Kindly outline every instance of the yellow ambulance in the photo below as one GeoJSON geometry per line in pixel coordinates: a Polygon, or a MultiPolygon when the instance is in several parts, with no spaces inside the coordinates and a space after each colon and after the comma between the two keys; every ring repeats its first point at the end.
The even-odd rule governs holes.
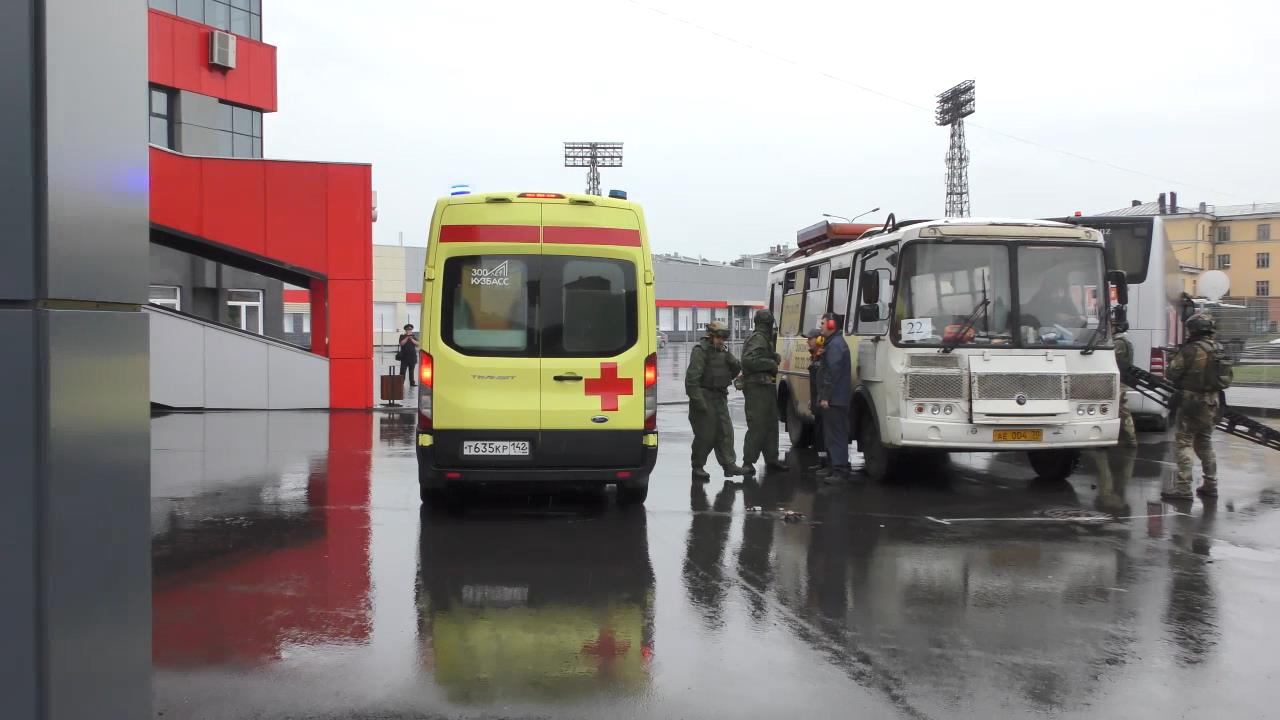
{"type": "Polygon", "coordinates": [[[421,496],[424,504],[441,503],[457,489],[520,485],[596,487],[615,483],[620,504],[643,504],[657,453],[657,392],[656,324],[652,261],[641,209],[616,190],[609,197],[537,192],[460,195],[439,200],[433,214],[424,273],[417,442],[421,496]]]}

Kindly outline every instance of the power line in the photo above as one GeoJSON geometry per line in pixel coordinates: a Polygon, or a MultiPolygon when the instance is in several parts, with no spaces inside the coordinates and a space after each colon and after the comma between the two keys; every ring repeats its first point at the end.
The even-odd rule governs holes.
{"type": "MultiPolygon", "coordinates": [[[[900,98],[773,51],[753,44],[688,19],[648,5],[638,0],[625,0],[632,5],[669,20],[684,25],[777,61],[811,72],[839,83],[885,100],[933,115],[934,108],[900,98]]],[[[1097,164],[1121,172],[1179,186],[1200,190],[1214,195],[1242,199],[1243,195],[1215,190],[1204,186],[1158,175],[1120,165],[1106,160],[1055,147],[978,123],[970,123],[969,126],[1009,140],[1081,161],[1097,164]]]]}

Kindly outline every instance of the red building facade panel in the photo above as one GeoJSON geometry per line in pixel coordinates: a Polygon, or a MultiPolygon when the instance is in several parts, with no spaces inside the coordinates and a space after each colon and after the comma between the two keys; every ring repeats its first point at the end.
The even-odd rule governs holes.
{"type": "Polygon", "coordinates": [[[149,10],[149,79],[151,83],[202,94],[266,112],[277,111],[276,72],[276,47],[238,35],[236,68],[227,70],[209,64],[209,36],[214,28],[156,10],[149,10]]]}

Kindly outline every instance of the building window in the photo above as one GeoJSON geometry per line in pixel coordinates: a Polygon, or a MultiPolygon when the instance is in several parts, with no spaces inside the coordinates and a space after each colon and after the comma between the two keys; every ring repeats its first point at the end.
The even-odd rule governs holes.
{"type": "Polygon", "coordinates": [[[1256,281],[1256,295],[1259,297],[1269,297],[1269,281],[1264,280],[1262,281],[1256,281]]]}
{"type": "Polygon", "coordinates": [[[674,308],[668,307],[662,307],[657,309],[658,328],[662,331],[675,331],[674,318],[674,308]]]}
{"type": "Polygon", "coordinates": [[[1259,224],[1257,227],[1257,234],[1256,239],[1261,241],[1266,240],[1270,240],[1270,224],[1259,224]]]}
{"type": "Polygon", "coordinates": [[[164,88],[151,87],[149,93],[149,143],[169,149],[174,149],[171,117],[172,117],[172,93],[164,88]]]}
{"type": "Polygon", "coordinates": [[[248,332],[263,334],[262,304],[262,291],[254,289],[227,289],[226,313],[224,323],[248,332]]]}
{"type": "Polygon", "coordinates": [[[308,312],[295,312],[293,313],[286,313],[284,317],[284,329],[285,333],[298,334],[308,334],[311,330],[310,324],[311,314],[308,312]]]}
{"type": "Polygon", "coordinates": [[[176,286],[151,285],[149,289],[149,303],[155,305],[168,308],[175,311],[181,311],[181,301],[180,288],[176,286]]]}
{"type": "Polygon", "coordinates": [[[1228,242],[1231,240],[1230,225],[1223,225],[1216,228],[1216,238],[1217,242],[1228,242]]]}
{"type": "Polygon", "coordinates": [[[1231,269],[1231,256],[1228,254],[1219,254],[1217,257],[1217,268],[1221,270],[1231,269]]]}
{"type": "Polygon", "coordinates": [[[693,308],[677,308],[677,322],[678,320],[677,331],[693,331],[693,308]]]}
{"type": "Polygon", "coordinates": [[[219,155],[230,157],[249,158],[262,158],[262,112],[222,102],[218,109],[217,125],[219,149],[219,155]]]}
{"type": "Polygon", "coordinates": [[[1259,269],[1265,269],[1270,267],[1270,253],[1268,252],[1256,253],[1256,267],[1259,269]]]}
{"type": "Polygon", "coordinates": [[[150,7],[214,27],[257,40],[261,40],[261,0],[149,0],[150,7]]]}
{"type": "Polygon", "coordinates": [[[696,324],[695,329],[699,331],[705,331],[707,324],[712,321],[712,314],[710,308],[704,308],[700,307],[695,309],[696,317],[696,324]]]}

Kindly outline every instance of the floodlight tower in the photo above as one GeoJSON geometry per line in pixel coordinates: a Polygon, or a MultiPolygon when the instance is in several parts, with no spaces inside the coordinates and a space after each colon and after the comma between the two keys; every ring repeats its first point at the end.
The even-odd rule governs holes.
{"type": "Polygon", "coordinates": [[[588,167],[586,194],[601,196],[599,167],[621,167],[623,156],[623,142],[564,142],[565,167],[588,167]]]}
{"type": "Polygon", "coordinates": [[[965,144],[964,125],[963,119],[975,112],[975,84],[973,80],[967,80],[938,95],[936,118],[937,126],[950,126],[950,144],[946,159],[947,171],[945,217],[968,217],[970,213],[970,203],[967,170],[969,163],[969,155],[965,144]]]}

